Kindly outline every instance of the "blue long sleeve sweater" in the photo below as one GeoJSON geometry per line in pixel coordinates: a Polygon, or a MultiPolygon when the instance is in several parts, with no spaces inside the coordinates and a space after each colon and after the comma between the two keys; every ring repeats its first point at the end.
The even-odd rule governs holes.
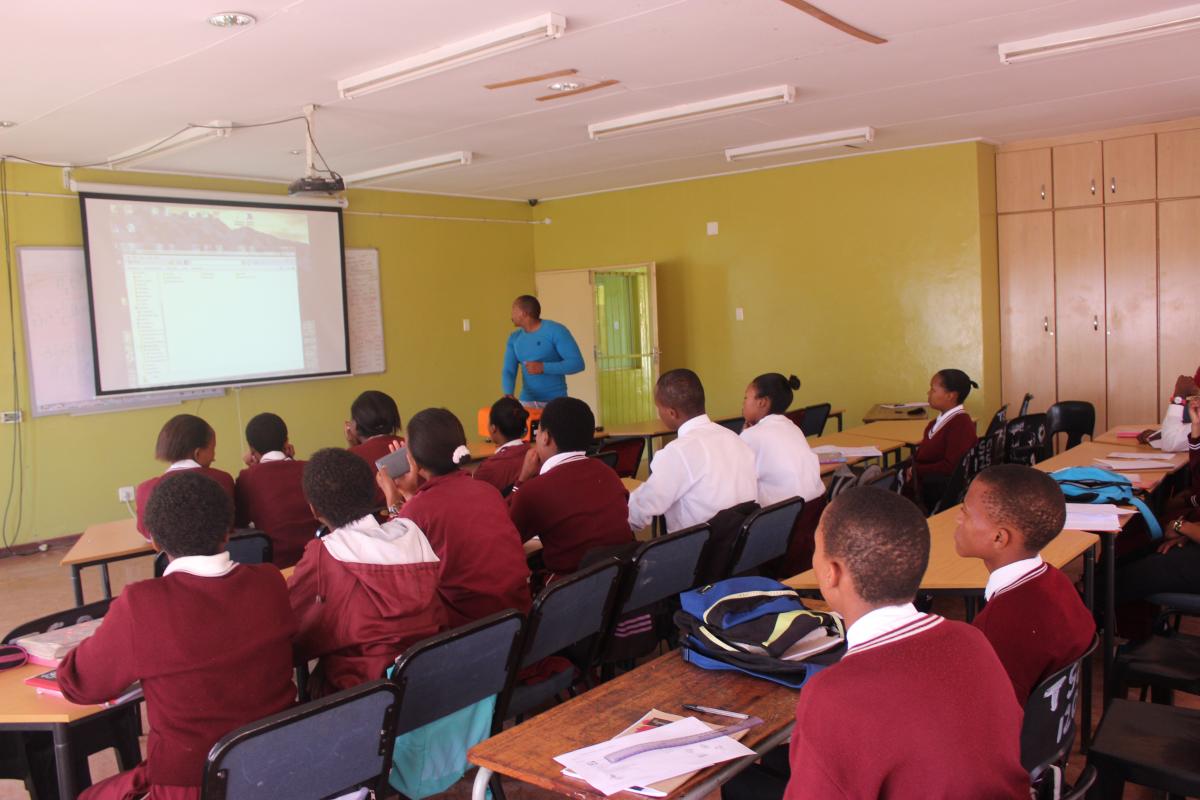
{"type": "Polygon", "coordinates": [[[524,402],[545,402],[567,394],[566,375],[582,372],[585,366],[578,346],[569,330],[560,323],[544,319],[535,331],[528,333],[521,329],[515,330],[507,340],[502,377],[502,390],[505,395],[514,393],[518,365],[522,373],[522,388],[520,399],[524,402]],[[542,362],[544,374],[531,375],[523,367],[529,361],[542,362]]]}

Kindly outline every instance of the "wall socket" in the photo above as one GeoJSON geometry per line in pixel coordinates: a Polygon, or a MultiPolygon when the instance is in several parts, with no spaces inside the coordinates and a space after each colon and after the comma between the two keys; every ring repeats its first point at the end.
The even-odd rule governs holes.
{"type": "Polygon", "coordinates": [[[119,502],[133,502],[135,499],[135,490],[133,486],[124,486],[118,488],[117,492],[119,502]]]}
{"type": "Polygon", "coordinates": [[[7,411],[0,411],[0,423],[9,424],[14,424],[22,422],[22,412],[19,410],[9,410],[7,411]]]}

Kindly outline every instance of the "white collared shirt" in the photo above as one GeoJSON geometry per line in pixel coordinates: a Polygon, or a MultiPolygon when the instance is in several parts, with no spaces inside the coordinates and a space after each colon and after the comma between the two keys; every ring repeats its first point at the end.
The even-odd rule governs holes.
{"type": "Polygon", "coordinates": [[[1044,571],[1042,557],[1038,554],[1031,558],[1019,560],[1000,567],[991,573],[985,587],[984,595],[985,599],[990,601],[994,595],[1007,589],[1028,577],[1034,577],[1044,571]]]}
{"type": "Polygon", "coordinates": [[[751,427],[743,429],[740,436],[755,454],[758,503],[764,507],[795,496],[811,501],[824,495],[825,487],[821,479],[819,457],[812,451],[802,430],[787,417],[777,414],[770,414],[751,427]]]}
{"type": "Polygon", "coordinates": [[[893,642],[927,630],[942,621],[943,617],[919,612],[911,602],[898,605],[878,607],[859,618],[846,630],[846,640],[848,653],[866,650],[893,642]]]}
{"type": "Polygon", "coordinates": [[[932,439],[935,434],[954,416],[965,411],[963,405],[960,404],[952,408],[939,414],[928,434],[927,438],[932,439]]]}
{"type": "Polygon", "coordinates": [[[1190,424],[1184,422],[1184,405],[1170,403],[1167,408],[1161,427],[1161,435],[1150,443],[1151,445],[1165,452],[1187,452],[1189,448],[1189,442],[1190,424]]]}
{"type": "Polygon", "coordinates": [[[642,530],[657,514],[665,516],[668,531],[675,531],[708,521],[720,511],[757,499],[757,482],[754,451],[733,431],[711,421],[707,415],[702,414],[685,422],[677,431],[678,438],[656,453],[651,462],[651,473],[646,482],[633,491],[629,499],[629,523],[632,530],[642,530]]]}
{"type": "Polygon", "coordinates": [[[584,451],[570,451],[556,454],[545,461],[540,468],[539,475],[544,474],[548,472],[561,464],[588,458],[584,451]]]}
{"type": "Polygon", "coordinates": [[[259,463],[267,463],[281,461],[290,461],[291,459],[284,453],[280,451],[270,451],[259,456],[259,463]]]}
{"type": "Polygon", "coordinates": [[[185,459],[172,463],[166,470],[167,473],[180,470],[199,469],[203,467],[199,463],[192,459],[185,459]]]}
{"type": "Polygon", "coordinates": [[[176,572],[182,572],[201,577],[221,577],[231,572],[237,565],[231,558],[228,552],[224,551],[210,556],[184,556],[171,560],[163,574],[164,578],[176,572]]]}
{"type": "Polygon", "coordinates": [[[507,442],[497,447],[495,452],[498,453],[503,450],[508,448],[517,446],[525,443],[523,439],[515,439],[507,442]]]}

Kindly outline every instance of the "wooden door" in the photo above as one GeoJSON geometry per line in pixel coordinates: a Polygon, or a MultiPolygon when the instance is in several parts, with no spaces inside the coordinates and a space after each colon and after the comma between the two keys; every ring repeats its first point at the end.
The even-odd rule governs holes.
{"type": "Polygon", "coordinates": [[[1200,199],[1159,202],[1159,393],[1156,419],[1160,419],[1165,412],[1165,404],[1179,374],[1192,375],[1200,361],[1200,276],[1200,199]]]}
{"type": "Polygon", "coordinates": [[[1106,430],[1106,361],[1103,209],[1088,208],[1054,212],[1054,224],[1057,391],[1058,400],[1080,400],[1092,403],[1096,409],[1096,431],[1106,430]]]}
{"type": "Polygon", "coordinates": [[[585,270],[568,270],[564,271],[547,271],[535,273],[536,290],[544,318],[551,319],[565,325],[574,337],[583,357],[585,368],[582,372],[567,376],[568,395],[584,400],[593,409],[598,421],[600,417],[595,349],[596,339],[593,293],[589,272],[585,270]]]}
{"type": "Polygon", "coordinates": [[[1158,418],[1158,372],[1156,203],[1146,202],[1105,208],[1105,279],[1107,326],[1107,426],[1154,423],[1158,418]]]}
{"type": "Polygon", "coordinates": [[[1185,130],[1158,134],[1157,150],[1158,198],[1175,198],[1200,196],[1200,130],[1185,130]]]}
{"type": "Polygon", "coordinates": [[[1154,134],[1103,141],[1104,174],[1104,198],[1106,203],[1150,200],[1156,198],[1156,158],[1154,134]]]}
{"type": "Polygon", "coordinates": [[[1026,393],[1033,393],[1029,412],[1043,412],[1056,401],[1053,214],[1048,211],[998,216],[1002,399],[1014,416],[1026,393]]]}
{"type": "Polygon", "coordinates": [[[1100,204],[1103,199],[1102,149],[1099,141],[1053,147],[1053,200],[1056,208],[1087,206],[1100,204]]]}
{"type": "Polygon", "coordinates": [[[1053,204],[1051,165],[1051,152],[1049,147],[1035,150],[998,153],[996,157],[997,185],[997,210],[1001,213],[1051,209],[1053,204]]]}

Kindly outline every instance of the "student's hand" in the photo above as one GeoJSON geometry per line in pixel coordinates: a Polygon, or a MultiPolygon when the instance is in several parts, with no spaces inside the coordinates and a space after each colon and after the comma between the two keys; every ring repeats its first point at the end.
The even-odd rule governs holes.
{"type": "Polygon", "coordinates": [[[1157,548],[1157,552],[1161,554],[1166,554],[1172,549],[1181,546],[1186,543],[1187,538],[1182,536],[1175,536],[1175,537],[1164,540],[1157,548]]]}
{"type": "Polygon", "coordinates": [[[293,445],[289,442],[284,445],[283,453],[289,458],[294,459],[295,455],[295,449],[293,445]]]}
{"type": "Polygon", "coordinates": [[[525,369],[528,374],[537,375],[543,374],[544,370],[543,366],[543,362],[537,361],[525,362],[525,369]]]}
{"type": "Polygon", "coordinates": [[[520,472],[516,483],[521,483],[539,474],[542,465],[542,461],[537,450],[531,447],[527,452],[520,472]]]}
{"type": "Polygon", "coordinates": [[[258,463],[258,457],[253,450],[248,450],[243,454],[242,459],[243,463],[247,466],[252,466],[258,463]]]}
{"type": "Polygon", "coordinates": [[[388,507],[399,507],[404,503],[405,499],[400,489],[397,485],[395,481],[389,477],[385,469],[378,469],[376,475],[376,483],[383,493],[388,507]]]}
{"type": "Polygon", "coordinates": [[[1149,443],[1151,436],[1158,432],[1156,429],[1147,429],[1137,434],[1137,441],[1141,444],[1145,445],[1149,443]]]}
{"type": "Polygon", "coordinates": [[[754,426],[756,422],[753,422],[747,419],[744,419],[742,431],[746,430],[754,426]]]}
{"type": "Polygon", "coordinates": [[[351,419],[344,422],[344,432],[346,441],[350,446],[354,446],[360,444],[360,440],[357,434],[357,428],[355,423],[351,419]]]}

